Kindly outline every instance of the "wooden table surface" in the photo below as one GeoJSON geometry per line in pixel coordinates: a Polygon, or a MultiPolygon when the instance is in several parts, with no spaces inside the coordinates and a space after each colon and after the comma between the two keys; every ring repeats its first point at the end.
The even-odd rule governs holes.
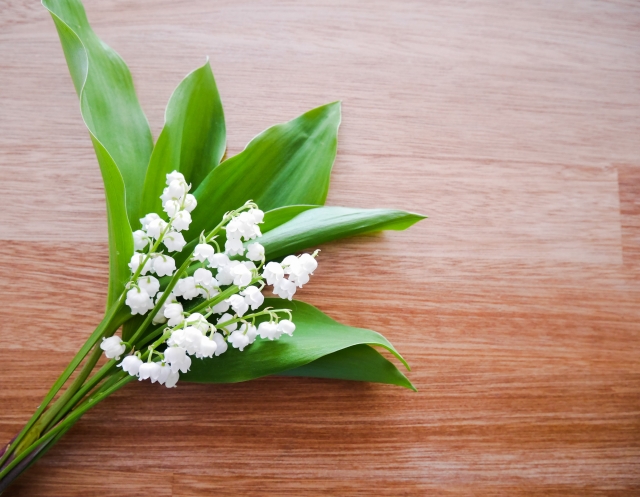
{"type": "MultiPolygon", "coordinates": [[[[325,380],[270,378],[237,385],[207,386],[183,384],[171,391],[147,384],[132,384],[92,410],[6,496],[108,496],[491,495],[639,495],[640,489],[640,4],[636,2],[483,2],[367,1],[362,2],[86,0],[87,11],[97,33],[128,61],[155,136],[162,127],[164,106],[180,79],[209,55],[226,109],[230,155],[239,152],[257,132],[326,102],[342,99],[344,117],[328,205],[404,208],[431,216],[407,232],[362,237],[323,247],[317,276],[298,296],[341,321],[382,331],[409,360],[418,394],[396,387],[325,380]]],[[[52,21],[37,1],[0,0],[0,440],[8,440],[24,423],[101,316],[107,284],[106,218],[101,178],[52,21]]]]}

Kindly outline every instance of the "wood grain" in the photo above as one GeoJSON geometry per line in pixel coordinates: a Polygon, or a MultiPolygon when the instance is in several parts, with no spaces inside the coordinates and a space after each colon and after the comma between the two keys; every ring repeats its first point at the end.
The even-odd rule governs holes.
{"type": "MultiPolygon", "coordinates": [[[[89,17],[99,35],[128,61],[156,137],[161,128],[165,102],[182,77],[209,56],[225,104],[231,155],[264,128],[331,100],[342,99],[344,116],[329,205],[406,208],[431,216],[408,232],[361,237],[324,247],[316,278],[299,296],[337,319],[383,332],[410,361],[418,394],[386,386],[322,380],[271,378],[235,385],[203,386],[183,384],[173,392],[139,383],[122,390],[85,416],[7,495],[41,496],[142,495],[174,496],[353,495],[639,495],[640,489],[640,18],[638,2],[448,2],[396,1],[340,2],[246,1],[86,0],[89,17]]],[[[38,2],[0,1],[0,320],[0,440],[7,440],[19,429],[99,319],[106,292],[107,259],[104,199],[100,177],[53,24],[38,2]]]]}

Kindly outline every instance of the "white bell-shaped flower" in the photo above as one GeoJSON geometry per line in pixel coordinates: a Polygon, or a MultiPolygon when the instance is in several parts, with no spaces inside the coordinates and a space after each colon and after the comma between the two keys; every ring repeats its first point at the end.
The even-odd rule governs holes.
{"type": "Polygon", "coordinates": [[[277,328],[277,324],[273,322],[263,322],[259,324],[257,329],[259,336],[264,339],[274,340],[279,338],[283,332],[277,328]]]}
{"type": "Polygon", "coordinates": [[[277,326],[280,331],[285,334],[292,336],[292,335],[296,328],[295,324],[291,321],[287,319],[283,319],[281,320],[280,320],[277,326]]]}
{"type": "Polygon", "coordinates": [[[211,327],[210,323],[207,320],[202,314],[198,313],[191,313],[185,320],[188,326],[192,326],[198,329],[201,333],[205,333],[209,331],[211,327]]]}
{"type": "Polygon", "coordinates": [[[173,217],[172,226],[175,230],[180,231],[188,230],[190,225],[192,221],[191,216],[186,210],[182,210],[176,213],[174,219],[173,217]]]}
{"type": "Polygon", "coordinates": [[[181,199],[189,190],[189,185],[187,185],[186,181],[182,180],[172,180],[168,185],[169,193],[172,199],[181,199]]]}
{"type": "Polygon", "coordinates": [[[184,319],[183,312],[183,308],[181,304],[176,302],[171,304],[167,305],[164,311],[164,316],[169,320],[168,323],[169,326],[173,327],[177,326],[182,323],[184,319]]]}
{"type": "Polygon", "coordinates": [[[217,304],[212,307],[211,310],[213,314],[222,314],[227,312],[230,307],[230,305],[228,301],[227,300],[223,300],[217,304]]]}
{"type": "Polygon", "coordinates": [[[223,253],[216,253],[208,257],[209,267],[216,269],[229,265],[231,261],[227,255],[223,253]]]}
{"type": "MultiPolygon", "coordinates": [[[[173,300],[171,295],[158,310],[152,320],[152,324],[161,324],[167,322],[167,318],[164,316],[164,312],[167,306],[171,304],[173,300]]],[[[156,296],[156,304],[158,303],[162,296],[164,292],[158,292],[156,296]]]]}
{"type": "Polygon", "coordinates": [[[129,355],[123,359],[123,360],[118,366],[122,368],[126,372],[132,376],[137,376],[139,372],[139,369],[143,362],[140,358],[135,355],[129,355]]]}
{"type": "Polygon", "coordinates": [[[193,254],[193,259],[198,261],[203,262],[208,259],[214,255],[214,247],[208,244],[198,244],[195,248],[193,254]]]}
{"type": "Polygon", "coordinates": [[[186,299],[190,300],[198,296],[200,292],[196,285],[195,278],[192,276],[180,279],[176,285],[174,292],[177,296],[181,296],[186,299]]]}
{"type": "Polygon", "coordinates": [[[234,277],[231,271],[236,266],[240,265],[240,261],[229,261],[228,264],[219,267],[217,272],[216,279],[220,285],[229,285],[233,283],[234,277]]]}
{"type": "Polygon", "coordinates": [[[172,276],[175,271],[176,267],[175,260],[171,257],[163,254],[156,256],[153,260],[153,269],[156,274],[161,277],[164,276],[172,276]]]}
{"type": "Polygon", "coordinates": [[[265,267],[263,271],[263,277],[265,278],[268,285],[275,285],[276,283],[284,278],[284,270],[280,264],[276,262],[269,262],[265,267]]]}
{"type": "Polygon", "coordinates": [[[146,231],[147,230],[150,223],[155,220],[160,219],[159,215],[155,213],[149,213],[144,217],[140,219],[140,222],[142,226],[142,229],[146,231]]]}
{"type": "Polygon", "coordinates": [[[180,371],[183,373],[187,373],[190,367],[191,363],[191,358],[186,354],[186,349],[182,347],[175,346],[173,347],[169,347],[164,351],[165,360],[170,364],[172,372],[180,371]]]}
{"type": "Polygon", "coordinates": [[[263,222],[264,217],[264,213],[261,209],[253,208],[248,211],[248,212],[254,224],[258,224],[263,222]]]}
{"type": "Polygon", "coordinates": [[[242,296],[236,294],[231,296],[228,300],[229,303],[232,308],[239,317],[243,316],[247,311],[249,307],[245,300],[242,296]]]}
{"type": "Polygon", "coordinates": [[[216,332],[211,337],[213,341],[215,341],[217,348],[215,352],[215,356],[218,356],[222,354],[227,351],[228,347],[228,345],[224,338],[222,334],[216,332]]]}
{"type": "Polygon", "coordinates": [[[243,351],[246,346],[250,344],[249,338],[241,331],[237,330],[232,332],[228,339],[228,341],[233,347],[243,351]]]}
{"type": "MultiPolygon", "coordinates": [[[[234,319],[234,316],[228,313],[224,313],[218,320],[216,326],[217,328],[221,328],[221,323],[224,323],[233,319],[234,319]]],[[[225,326],[223,329],[224,329],[228,332],[230,332],[236,329],[239,323],[235,322],[225,326]]]]}
{"type": "Polygon", "coordinates": [[[145,248],[149,244],[150,240],[148,236],[145,231],[141,230],[137,230],[133,232],[134,250],[139,251],[145,248]]]}
{"type": "Polygon", "coordinates": [[[176,372],[171,371],[168,376],[165,382],[165,387],[168,388],[174,388],[176,385],[179,379],[179,374],[176,370],[176,372]]]}
{"type": "Polygon", "coordinates": [[[182,203],[179,199],[172,199],[170,198],[163,203],[163,209],[167,214],[171,219],[180,211],[182,203]]]}
{"type": "Polygon", "coordinates": [[[217,349],[217,343],[213,340],[203,335],[201,337],[201,341],[196,357],[201,358],[211,358],[215,353],[217,349]]]}
{"type": "Polygon", "coordinates": [[[244,297],[244,299],[247,305],[251,307],[252,310],[256,310],[263,304],[264,300],[264,296],[258,288],[254,286],[249,286],[239,293],[244,297]]]}
{"type": "Polygon", "coordinates": [[[227,239],[225,243],[225,253],[231,256],[236,255],[243,255],[245,250],[241,239],[227,239]]]}
{"type": "Polygon", "coordinates": [[[145,314],[154,307],[152,299],[144,289],[140,288],[131,288],[127,293],[125,304],[130,307],[132,315],[138,314],[142,315],[145,314]]]}
{"type": "Polygon", "coordinates": [[[206,287],[217,286],[217,283],[210,270],[203,268],[199,268],[195,271],[193,276],[196,284],[205,286],[206,287]]]}
{"type": "Polygon", "coordinates": [[[201,340],[203,336],[202,332],[197,328],[193,326],[187,326],[184,330],[184,343],[182,346],[186,349],[188,354],[193,355],[197,353],[201,344],[201,340]]]}
{"type": "Polygon", "coordinates": [[[253,276],[250,270],[243,264],[238,264],[231,268],[231,274],[233,277],[233,284],[241,288],[245,287],[251,283],[253,276]]]}
{"type": "Polygon", "coordinates": [[[265,256],[265,250],[263,246],[257,242],[253,242],[255,243],[248,244],[247,249],[247,255],[246,253],[247,258],[253,261],[260,261],[264,260],[265,256]]]}
{"type": "Polygon", "coordinates": [[[126,347],[119,336],[112,336],[107,338],[103,338],[100,347],[104,352],[106,357],[110,359],[116,358],[117,359],[126,351],[126,347]]]}
{"type": "Polygon", "coordinates": [[[181,232],[168,232],[163,239],[163,243],[169,251],[173,252],[175,251],[179,252],[183,249],[186,244],[184,237],[181,232]]]}
{"type": "Polygon", "coordinates": [[[150,379],[152,382],[156,382],[161,372],[160,364],[156,362],[145,362],[140,366],[139,371],[139,379],[142,380],[150,379]]]}
{"type": "Polygon", "coordinates": [[[145,254],[136,252],[133,255],[128,265],[132,273],[135,273],[143,262],[144,266],[140,272],[141,275],[145,275],[152,270],[152,262],[151,258],[148,259],[144,262],[146,258],[148,256],[145,254]]]}
{"type": "Polygon", "coordinates": [[[284,278],[279,281],[273,286],[273,292],[281,298],[284,299],[291,300],[296,291],[296,285],[288,280],[284,278]]]}
{"type": "Polygon", "coordinates": [[[317,260],[311,255],[307,253],[303,253],[299,258],[299,260],[303,268],[308,274],[312,274],[318,266],[317,260]]]}
{"type": "Polygon", "coordinates": [[[187,183],[183,174],[175,170],[170,173],[166,174],[166,185],[169,185],[174,181],[182,182],[187,183]]]}
{"type": "Polygon", "coordinates": [[[147,292],[150,298],[153,298],[158,292],[160,288],[160,284],[158,280],[152,276],[149,275],[138,278],[137,284],[139,288],[147,292]]]}
{"type": "Polygon", "coordinates": [[[249,341],[249,344],[253,343],[255,340],[258,334],[257,329],[253,324],[245,323],[244,323],[239,327],[239,331],[244,332],[247,337],[249,341]]]}
{"type": "Polygon", "coordinates": [[[197,205],[197,201],[194,195],[190,194],[187,194],[184,199],[183,207],[185,211],[191,212],[195,209],[197,205]]]}
{"type": "Polygon", "coordinates": [[[146,229],[147,233],[150,237],[154,239],[158,239],[163,231],[166,229],[168,223],[161,218],[157,218],[150,221],[146,229]]]}
{"type": "Polygon", "coordinates": [[[172,374],[171,369],[169,365],[163,362],[160,367],[160,372],[157,379],[158,383],[162,385],[165,384],[171,374],[172,374]]]}

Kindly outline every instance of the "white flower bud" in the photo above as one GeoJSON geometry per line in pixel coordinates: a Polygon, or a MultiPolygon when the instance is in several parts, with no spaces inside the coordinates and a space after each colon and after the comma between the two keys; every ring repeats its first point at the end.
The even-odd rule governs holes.
{"type": "Polygon", "coordinates": [[[174,180],[169,183],[168,187],[171,198],[176,199],[180,199],[188,192],[189,188],[184,180],[174,180]]]}
{"type": "Polygon", "coordinates": [[[157,379],[158,383],[162,385],[165,384],[171,374],[171,369],[168,365],[163,363],[160,368],[160,372],[157,379]]]}
{"type": "Polygon", "coordinates": [[[176,372],[171,371],[168,376],[165,382],[166,389],[167,388],[173,388],[175,387],[177,383],[179,378],[179,374],[176,370],[176,372]]]}
{"type": "Polygon", "coordinates": [[[318,265],[317,260],[311,255],[307,253],[303,253],[299,258],[299,260],[304,270],[309,274],[313,274],[318,265]]]}
{"type": "Polygon", "coordinates": [[[183,308],[181,304],[176,302],[177,303],[172,303],[166,306],[166,308],[164,311],[164,316],[169,320],[168,323],[169,326],[173,327],[177,326],[182,323],[184,319],[183,314],[183,308]]]}
{"type": "Polygon", "coordinates": [[[272,340],[277,339],[282,335],[282,331],[278,329],[277,324],[272,322],[263,322],[259,324],[257,331],[260,337],[264,339],[272,340]]]}
{"type": "Polygon", "coordinates": [[[158,239],[163,231],[167,228],[167,222],[160,218],[151,220],[148,225],[146,230],[148,235],[149,236],[154,239],[158,239]]]}
{"type": "Polygon", "coordinates": [[[236,294],[231,296],[228,300],[229,303],[238,316],[242,316],[246,313],[250,306],[246,303],[244,298],[236,294]]]}
{"type": "Polygon", "coordinates": [[[164,351],[165,359],[170,365],[173,373],[180,371],[183,373],[187,373],[190,367],[191,363],[191,358],[186,354],[186,350],[182,347],[169,347],[164,351]]]}
{"type": "Polygon", "coordinates": [[[181,207],[181,201],[174,199],[167,199],[163,204],[163,209],[167,214],[170,218],[174,217],[181,207]]]}
{"type": "Polygon", "coordinates": [[[184,210],[191,212],[196,208],[197,204],[196,198],[191,194],[187,194],[185,197],[184,204],[184,210]]]}
{"type": "Polygon", "coordinates": [[[253,208],[248,211],[248,213],[252,219],[253,223],[258,224],[263,222],[264,216],[264,212],[259,209],[253,208]]]}
{"type": "Polygon", "coordinates": [[[232,332],[228,340],[231,345],[235,348],[240,349],[238,350],[243,351],[246,346],[250,344],[249,338],[242,332],[238,330],[232,332]]]}

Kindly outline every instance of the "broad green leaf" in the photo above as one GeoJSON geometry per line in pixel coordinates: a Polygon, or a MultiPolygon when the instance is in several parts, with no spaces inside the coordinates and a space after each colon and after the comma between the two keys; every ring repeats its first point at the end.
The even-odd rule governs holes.
{"type": "Polygon", "coordinates": [[[415,391],[416,389],[403,373],[398,370],[394,364],[389,361],[373,348],[367,345],[356,345],[322,357],[303,366],[279,373],[282,376],[310,377],[372,382],[391,384],[405,387],[415,391]]]}
{"type": "Polygon", "coordinates": [[[171,95],[165,114],[165,124],[152,153],[144,185],[142,213],[155,212],[162,213],[162,204],[159,197],[166,185],[166,174],[176,170],[182,172],[194,190],[202,181],[219,163],[225,151],[226,143],[226,134],[223,110],[220,98],[208,60],[204,65],[187,75],[171,95]]]}
{"type": "Polygon", "coordinates": [[[130,221],[138,221],[141,195],[146,169],[153,145],[148,123],[141,109],[135,93],[130,73],[124,61],[95,35],[88,22],[83,6],[79,0],[43,0],[43,4],[50,12],[56,26],[75,88],[79,96],[82,117],[90,133],[104,180],[109,228],[110,276],[108,307],[122,290],[122,284],[128,272],[127,264],[133,251],[130,221]]]}
{"type": "Polygon", "coordinates": [[[319,205],[293,205],[289,206],[281,207],[265,212],[263,223],[259,226],[263,234],[274,229],[288,222],[303,212],[320,207],[319,205]]]}
{"type": "Polygon", "coordinates": [[[262,210],[266,211],[289,205],[304,204],[324,204],[328,190],[331,170],[337,150],[337,133],[340,120],[340,103],[336,102],[314,109],[289,122],[271,127],[254,138],[241,153],[223,162],[211,172],[194,192],[199,204],[192,214],[193,222],[185,239],[194,239],[201,231],[213,228],[226,212],[237,208],[249,200],[255,201],[262,210]]]}
{"type": "Polygon", "coordinates": [[[277,299],[265,299],[265,306],[291,309],[296,329],[292,337],[286,335],[275,341],[258,339],[242,352],[232,347],[222,355],[209,359],[194,359],[190,371],[186,374],[181,376],[181,380],[203,383],[234,383],[279,373],[306,365],[322,357],[359,344],[365,344],[382,346],[391,352],[408,367],[404,360],[387,340],[380,334],[370,330],[346,326],[335,321],[311,305],[298,301],[288,301],[277,299]]]}
{"type": "Polygon", "coordinates": [[[421,215],[398,210],[380,209],[363,209],[340,207],[319,207],[301,212],[290,220],[268,231],[258,240],[265,248],[267,259],[273,259],[288,255],[303,249],[345,237],[384,230],[404,230],[425,217],[421,215]]]}

